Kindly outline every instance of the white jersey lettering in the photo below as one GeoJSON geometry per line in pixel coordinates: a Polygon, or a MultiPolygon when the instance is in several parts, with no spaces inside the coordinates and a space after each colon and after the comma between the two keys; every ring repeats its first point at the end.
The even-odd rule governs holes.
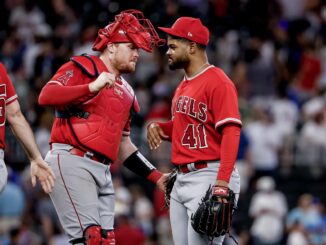
{"type": "Polygon", "coordinates": [[[207,119],[207,106],[206,104],[202,102],[198,102],[193,98],[186,96],[180,96],[176,101],[176,113],[181,113],[185,114],[194,118],[196,118],[202,122],[205,122],[207,119]]]}

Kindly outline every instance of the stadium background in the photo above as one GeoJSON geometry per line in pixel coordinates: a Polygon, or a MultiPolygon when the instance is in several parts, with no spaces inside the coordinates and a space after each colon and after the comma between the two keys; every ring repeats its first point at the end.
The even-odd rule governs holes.
{"type": "MultiPolygon", "coordinates": [[[[238,88],[240,109],[244,125],[237,164],[242,176],[242,191],[237,212],[233,221],[234,231],[240,244],[326,244],[326,214],[325,210],[326,194],[326,119],[325,115],[326,63],[326,2],[322,0],[147,0],[140,1],[82,0],[1,0],[0,5],[0,61],[4,63],[14,83],[24,115],[32,125],[39,146],[43,154],[47,153],[49,133],[54,114],[50,108],[42,108],[37,105],[37,98],[41,88],[60,65],[74,55],[90,52],[98,28],[106,25],[121,10],[136,8],[144,12],[156,27],[170,25],[180,16],[200,17],[212,32],[208,48],[209,62],[222,68],[230,77],[238,88]]],[[[10,169],[9,184],[0,196],[0,244],[35,245],[39,244],[62,245],[67,244],[50,200],[39,188],[33,189],[30,183],[28,161],[9,128],[6,137],[6,161],[10,169]]],[[[112,169],[117,196],[116,211],[117,240],[121,245],[154,244],[167,245],[172,243],[167,210],[162,209],[164,197],[152,185],[135,176],[116,163],[112,169]]],[[[142,53],[135,74],[125,76],[135,89],[142,111],[133,117],[132,136],[137,145],[158,168],[164,171],[170,171],[170,146],[167,142],[158,150],[150,152],[146,143],[145,127],[152,120],[167,120],[170,116],[170,100],[174,90],[182,76],[182,71],[172,72],[166,67],[165,46],[151,54],[142,53]]]]}

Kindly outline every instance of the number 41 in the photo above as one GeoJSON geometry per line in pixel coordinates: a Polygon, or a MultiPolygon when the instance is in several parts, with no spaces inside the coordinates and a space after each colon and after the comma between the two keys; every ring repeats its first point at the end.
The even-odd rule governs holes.
{"type": "Polygon", "coordinates": [[[186,129],[182,138],[182,145],[188,146],[191,149],[198,148],[198,144],[199,146],[199,148],[206,148],[207,146],[206,135],[205,128],[203,124],[198,124],[196,128],[197,129],[195,132],[195,125],[193,124],[188,124],[187,128],[186,129]]]}

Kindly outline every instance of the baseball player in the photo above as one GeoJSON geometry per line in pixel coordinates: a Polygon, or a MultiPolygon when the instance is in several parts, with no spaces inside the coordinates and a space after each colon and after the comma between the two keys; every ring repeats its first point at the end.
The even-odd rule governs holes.
{"type": "Polygon", "coordinates": [[[33,133],[28,123],[20,110],[20,106],[18,101],[18,97],[11,81],[4,66],[0,62],[0,193],[4,190],[7,180],[8,172],[4,160],[5,136],[5,123],[7,119],[15,136],[20,142],[30,161],[31,167],[31,178],[34,187],[38,178],[43,189],[46,193],[50,193],[54,185],[55,176],[49,166],[44,161],[38,148],[34,138],[33,133]]]}
{"type": "Polygon", "coordinates": [[[99,30],[97,38],[93,46],[93,50],[101,52],[99,57],[88,55],[76,56],[62,66],[42,90],[39,97],[39,104],[54,107],[56,116],[53,126],[50,140],[51,148],[45,159],[53,169],[57,178],[51,197],[62,225],[72,244],[103,245],[115,245],[115,240],[113,228],[114,218],[114,191],[110,171],[110,165],[117,160],[121,162],[133,172],[155,183],[163,190],[166,176],[159,172],[137,149],[130,139],[130,131],[131,111],[138,112],[139,106],[133,90],[120,74],[134,72],[140,49],[151,52],[154,47],[165,43],[158,36],[150,21],[144,18],[143,12],[135,10],[128,10],[116,15],[114,22],[99,30]]]}
{"type": "MultiPolygon", "coordinates": [[[[222,70],[208,63],[205,49],[209,41],[209,31],[198,18],[180,17],[171,28],[158,27],[168,35],[167,41],[168,47],[167,56],[170,69],[184,69],[185,75],[175,92],[172,103],[172,119],[166,123],[158,122],[151,123],[148,127],[148,141],[151,149],[156,149],[163,140],[172,140],[172,163],[178,168],[178,174],[171,193],[170,208],[170,215],[174,244],[179,245],[200,245],[208,244],[208,238],[200,235],[194,231],[191,225],[191,216],[196,210],[202,198],[210,185],[213,186],[213,193],[222,195],[228,187],[236,193],[236,201],[238,200],[240,188],[240,178],[234,165],[236,158],[238,147],[241,124],[238,108],[237,93],[234,85],[222,70]]],[[[224,235],[214,239],[212,244],[223,244],[224,235]]]]}

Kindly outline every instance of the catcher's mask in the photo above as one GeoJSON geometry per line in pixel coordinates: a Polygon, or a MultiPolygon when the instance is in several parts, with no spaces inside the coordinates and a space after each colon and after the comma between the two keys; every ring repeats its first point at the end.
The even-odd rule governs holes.
{"type": "Polygon", "coordinates": [[[159,37],[150,20],[146,19],[141,11],[131,9],[131,10],[122,11],[121,13],[115,16],[115,21],[104,28],[98,31],[98,36],[93,46],[93,50],[102,52],[106,47],[108,43],[118,43],[129,42],[134,43],[137,48],[140,48],[148,52],[152,52],[153,48],[157,46],[161,46],[165,44],[165,40],[160,38],[159,37]]]}

